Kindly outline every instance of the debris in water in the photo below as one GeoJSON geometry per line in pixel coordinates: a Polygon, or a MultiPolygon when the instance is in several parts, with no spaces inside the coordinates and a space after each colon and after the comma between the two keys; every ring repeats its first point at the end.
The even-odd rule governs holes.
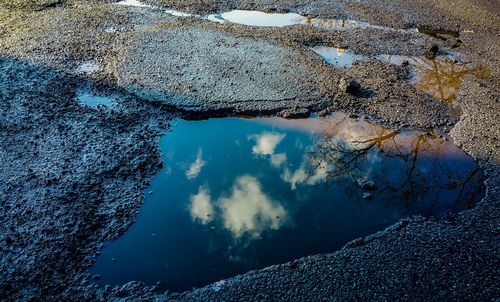
{"type": "Polygon", "coordinates": [[[179,17],[193,17],[197,16],[197,15],[189,13],[182,12],[174,10],[165,10],[165,12],[171,15],[179,17]]]}

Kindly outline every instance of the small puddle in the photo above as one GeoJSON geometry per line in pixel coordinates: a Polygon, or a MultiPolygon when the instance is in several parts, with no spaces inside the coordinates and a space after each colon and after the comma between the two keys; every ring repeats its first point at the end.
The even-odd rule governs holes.
{"type": "Polygon", "coordinates": [[[122,1],[116,2],[117,5],[132,6],[139,7],[152,8],[152,6],[141,2],[137,0],[124,0],[122,1]]]}
{"type": "Polygon", "coordinates": [[[377,29],[386,31],[409,32],[417,32],[417,29],[411,29],[407,30],[403,29],[398,29],[370,24],[371,23],[353,20],[341,19],[330,19],[314,18],[310,16],[304,16],[294,13],[267,13],[258,11],[240,10],[234,10],[220,14],[221,19],[234,23],[250,26],[275,27],[280,27],[296,25],[306,25],[320,28],[328,30],[359,29],[377,29]]]}
{"type": "Polygon", "coordinates": [[[305,19],[306,18],[298,14],[292,13],[267,13],[258,11],[236,10],[223,13],[220,16],[222,19],[232,23],[235,23],[249,26],[276,27],[290,26],[291,25],[302,24],[305,19]]]}
{"type": "Polygon", "coordinates": [[[88,89],[77,89],[77,101],[82,105],[94,108],[103,107],[110,109],[117,108],[118,104],[118,96],[114,95],[109,95],[99,94],[95,93],[88,89]]]}
{"type": "Polygon", "coordinates": [[[182,12],[174,10],[165,10],[164,12],[177,17],[193,17],[197,16],[197,15],[189,13],[182,12]]]}
{"type": "Polygon", "coordinates": [[[471,76],[479,80],[487,79],[490,75],[490,71],[482,65],[477,65],[469,62],[464,58],[450,54],[446,56],[439,56],[434,59],[430,59],[423,57],[414,57],[383,55],[377,58],[392,64],[401,65],[406,61],[412,67],[413,77],[411,81],[419,89],[450,105],[454,102],[461,88],[462,82],[465,76],[471,76]]]}
{"type": "Polygon", "coordinates": [[[357,61],[365,61],[374,59],[400,66],[404,64],[409,64],[411,73],[410,83],[414,85],[419,89],[442,101],[447,104],[452,105],[460,90],[462,82],[465,76],[472,76],[477,79],[482,80],[487,79],[491,74],[489,70],[481,65],[477,65],[468,61],[462,56],[455,54],[440,55],[433,59],[424,57],[395,55],[380,55],[372,57],[355,54],[345,49],[332,47],[320,46],[309,48],[323,58],[325,62],[343,68],[347,68],[352,67],[353,63],[357,61]]]}
{"type": "MultiPolygon", "coordinates": [[[[165,134],[160,143],[164,165],[145,193],[146,199],[138,219],[124,235],[106,245],[90,272],[101,276],[97,284],[119,285],[134,280],[153,285],[160,281],[160,290],[180,291],[202,286],[252,270],[314,254],[333,252],[351,240],[377,232],[407,216],[418,215],[439,217],[471,207],[483,195],[482,174],[474,161],[452,144],[425,133],[415,132],[397,133],[364,120],[356,120],[339,113],[327,118],[288,120],[277,118],[258,118],[254,119],[228,118],[199,121],[176,121],[171,132],[165,134]]],[[[224,286],[224,281],[218,281],[212,289],[219,290],[224,286]]]]}
{"type": "Polygon", "coordinates": [[[95,72],[99,70],[100,69],[100,65],[97,63],[91,61],[81,64],[77,69],[77,73],[84,74],[90,74],[95,72]]]}
{"type": "Polygon", "coordinates": [[[454,37],[458,38],[460,36],[460,32],[459,31],[443,30],[432,29],[424,27],[420,27],[417,29],[419,33],[423,33],[438,38],[442,36],[454,37]]]}
{"type": "Polygon", "coordinates": [[[329,64],[334,65],[338,67],[347,68],[351,67],[355,61],[367,60],[368,58],[362,55],[353,54],[345,49],[341,48],[330,47],[322,46],[311,47],[311,50],[320,56],[329,64]]]}

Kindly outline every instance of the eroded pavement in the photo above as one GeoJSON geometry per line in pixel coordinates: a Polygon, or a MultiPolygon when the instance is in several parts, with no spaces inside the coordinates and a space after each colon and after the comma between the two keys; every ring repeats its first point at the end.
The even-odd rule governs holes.
{"type": "Polygon", "coordinates": [[[118,5],[106,1],[1,1],[0,6],[0,86],[1,178],[1,298],[6,300],[115,299],[218,300],[287,300],[459,299],[491,300],[498,297],[498,164],[499,26],[498,4],[489,2],[397,1],[389,7],[383,1],[249,1],[148,1],[154,7],[118,5]],[[312,112],[324,115],[339,110],[354,116],[365,116],[394,129],[434,130],[475,158],[488,176],[486,197],[474,208],[443,221],[416,217],[406,220],[378,234],[351,242],[343,250],[326,255],[313,256],[237,277],[185,293],[161,293],[135,282],[116,288],[96,288],[86,272],[105,240],[115,239],[133,223],[144,199],[143,190],[161,166],[157,138],[173,116],[196,117],[250,115],[308,116],[312,112]],[[216,22],[198,17],[235,9],[250,9],[299,13],[306,16],[364,21],[394,29],[372,28],[335,29],[304,24],[280,27],[258,27],[216,22]],[[458,83],[453,107],[412,82],[411,64],[395,64],[374,58],[380,54],[419,58],[443,56],[447,53],[462,54],[467,62],[489,69],[487,76],[461,75],[457,83],[457,69],[431,70],[430,81],[442,89],[458,83]],[[329,64],[309,48],[317,46],[333,47],[367,57],[345,68],[329,64]],[[117,106],[88,106],[79,102],[82,91],[91,96],[115,96],[117,106]],[[198,14],[193,17],[175,16],[165,8],[198,14]],[[416,32],[419,26],[439,31],[432,35],[416,32]],[[442,30],[457,32],[459,36],[446,34],[442,30]]]}

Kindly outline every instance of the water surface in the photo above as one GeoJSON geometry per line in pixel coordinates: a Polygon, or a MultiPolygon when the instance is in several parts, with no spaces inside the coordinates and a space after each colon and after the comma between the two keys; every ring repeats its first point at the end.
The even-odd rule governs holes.
{"type": "Polygon", "coordinates": [[[356,54],[342,48],[322,46],[315,46],[310,49],[323,58],[324,62],[343,68],[348,68],[352,67],[353,63],[359,61],[366,61],[372,59],[378,60],[400,66],[404,64],[408,65],[410,69],[410,83],[414,85],[419,89],[427,93],[449,105],[453,105],[461,88],[463,79],[467,76],[471,76],[479,80],[483,80],[489,78],[491,73],[488,69],[481,65],[475,64],[463,56],[455,53],[441,54],[434,58],[428,58],[424,56],[391,55],[383,54],[373,57],[356,54]]]}
{"type": "Polygon", "coordinates": [[[296,25],[306,25],[328,30],[364,29],[375,29],[388,31],[417,33],[417,29],[398,29],[372,24],[367,22],[345,19],[338,19],[316,18],[309,16],[304,16],[294,13],[268,13],[259,11],[245,10],[234,10],[220,14],[221,19],[234,23],[250,26],[273,27],[280,27],[296,25]]]}
{"type": "Polygon", "coordinates": [[[118,107],[118,96],[113,94],[107,94],[96,92],[90,89],[84,88],[78,88],[77,91],[77,95],[76,100],[82,105],[94,108],[102,107],[110,109],[118,107]]]}
{"type": "Polygon", "coordinates": [[[136,0],[124,0],[122,1],[116,2],[117,5],[131,6],[140,7],[148,8],[152,8],[152,6],[144,3],[140,1],[136,0]]]}
{"type": "Polygon", "coordinates": [[[336,65],[334,66],[345,68],[351,68],[354,62],[364,60],[369,60],[366,56],[355,54],[343,48],[330,47],[324,46],[316,46],[311,48],[311,50],[320,56],[329,64],[336,65]]]}
{"type": "Polygon", "coordinates": [[[96,72],[100,69],[100,65],[98,63],[91,61],[87,61],[89,62],[85,62],[78,66],[77,71],[77,73],[84,74],[90,74],[96,72]]]}
{"type": "Polygon", "coordinates": [[[375,125],[365,120],[353,120],[342,114],[336,114],[328,118],[293,120],[274,118],[245,119],[241,118],[212,119],[201,121],[177,121],[170,132],[165,134],[160,143],[164,166],[146,191],[146,201],[137,220],[127,233],[106,245],[90,272],[101,275],[100,284],[119,285],[136,279],[152,285],[160,280],[162,289],[180,291],[209,284],[251,270],[289,261],[304,256],[335,251],[351,240],[379,231],[407,216],[418,215],[442,217],[472,206],[482,193],[482,175],[474,161],[452,144],[437,138],[431,133],[410,132],[398,133],[375,125]]]}

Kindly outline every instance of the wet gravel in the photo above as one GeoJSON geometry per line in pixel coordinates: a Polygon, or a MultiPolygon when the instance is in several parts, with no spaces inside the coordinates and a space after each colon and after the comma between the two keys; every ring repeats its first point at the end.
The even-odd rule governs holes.
{"type": "Polygon", "coordinates": [[[371,60],[355,64],[347,70],[328,65],[306,48],[321,44],[346,47],[357,53],[368,55],[387,53],[422,56],[434,43],[442,50],[450,50],[458,38],[434,38],[427,35],[365,30],[334,32],[296,26],[282,29],[252,28],[231,24],[217,24],[191,19],[178,19],[158,10],[118,6],[100,1],[32,1],[0,2],[0,163],[0,300],[109,300],[234,301],[441,300],[495,300],[500,296],[499,283],[498,236],[499,134],[498,13],[497,3],[482,0],[446,5],[450,1],[396,1],[389,6],[382,1],[191,1],[159,0],[153,1],[171,7],[200,12],[237,8],[300,12],[315,15],[355,18],[395,27],[428,26],[451,29],[473,29],[474,33],[461,33],[458,51],[467,54],[472,61],[485,64],[493,73],[488,80],[465,79],[458,100],[462,108],[461,116],[442,103],[408,84],[408,69],[371,60]],[[143,201],[143,190],[162,165],[156,140],[173,115],[208,116],[246,113],[291,116],[308,115],[312,110],[324,114],[339,109],[354,115],[367,115],[385,125],[395,128],[434,129],[449,138],[477,160],[488,176],[486,197],[474,208],[443,221],[416,217],[401,222],[380,233],[351,242],[343,249],[332,254],[312,256],[247,274],[185,293],[162,293],[136,282],[115,288],[97,289],[86,272],[105,240],[115,239],[132,224],[143,201]],[[98,91],[123,95],[121,105],[113,110],[81,106],[75,99],[77,88],[88,84],[98,91]],[[91,60],[103,67],[91,75],[77,75],[78,65],[91,60]],[[347,94],[345,84],[355,80],[367,94],[357,95],[347,94]]]}

